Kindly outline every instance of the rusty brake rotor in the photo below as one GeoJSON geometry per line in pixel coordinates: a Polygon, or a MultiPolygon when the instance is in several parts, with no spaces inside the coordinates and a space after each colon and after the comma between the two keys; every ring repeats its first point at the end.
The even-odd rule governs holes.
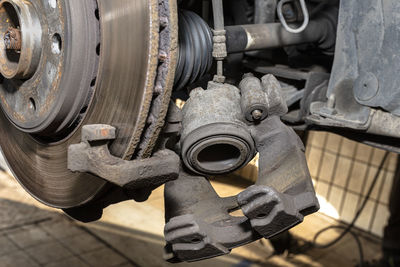
{"type": "Polygon", "coordinates": [[[2,0],[0,4],[0,61],[6,60],[14,74],[9,76],[5,69],[0,68],[0,99],[2,111],[0,115],[0,146],[15,176],[28,192],[47,205],[59,208],[69,208],[82,205],[93,199],[107,187],[107,182],[87,173],[73,173],[67,169],[67,150],[69,145],[80,142],[80,128],[87,124],[107,124],[118,128],[117,137],[110,147],[111,154],[122,158],[147,157],[151,154],[165,117],[173,84],[177,49],[177,10],[175,1],[161,0],[99,0],[95,1],[67,0],[54,1],[50,0],[2,0]],[[21,47],[9,44],[19,44],[10,30],[21,32],[21,47]],[[25,18],[34,18],[34,24],[25,18]]]}

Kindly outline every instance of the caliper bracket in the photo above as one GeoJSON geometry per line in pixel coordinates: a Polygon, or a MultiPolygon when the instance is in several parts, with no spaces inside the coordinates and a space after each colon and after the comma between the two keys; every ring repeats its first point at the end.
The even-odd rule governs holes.
{"type": "Polygon", "coordinates": [[[118,186],[130,189],[138,189],[148,187],[154,188],[174,179],[178,178],[180,160],[178,155],[172,151],[167,149],[157,151],[151,158],[128,161],[111,155],[107,144],[116,138],[116,129],[108,125],[86,125],[82,127],[82,142],[78,144],[70,145],[68,152],[68,169],[74,172],[89,172],[105,180],[118,186]]]}
{"type": "Polygon", "coordinates": [[[171,262],[184,261],[196,261],[229,253],[231,249],[256,240],[262,237],[270,238],[302,222],[305,216],[318,210],[319,206],[308,169],[304,152],[305,148],[300,139],[292,129],[281,122],[280,117],[287,112],[287,107],[281,95],[279,82],[271,75],[264,76],[261,80],[251,75],[246,75],[240,86],[242,95],[241,109],[243,114],[251,124],[247,123],[249,132],[259,154],[259,172],[256,184],[247,188],[236,196],[224,198],[218,196],[207,178],[191,174],[187,171],[182,170],[177,180],[166,183],[164,196],[166,217],[165,236],[167,242],[166,249],[166,258],[171,262]],[[243,216],[236,217],[230,214],[236,210],[242,210],[243,216]]]}
{"type": "Polygon", "coordinates": [[[257,150],[260,154],[259,176],[255,185],[249,187],[236,196],[228,198],[220,198],[205,177],[192,175],[182,170],[179,177],[176,181],[167,182],[165,186],[165,206],[166,216],[165,237],[167,242],[166,251],[166,257],[170,262],[185,261],[196,261],[229,253],[231,249],[256,240],[262,237],[270,238],[294,226],[303,221],[304,216],[317,211],[319,206],[308,170],[304,153],[304,147],[299,138],[292,129],[283,124],[278,116],[271,116],[252,127],[251,134],[256,144],[257,150]],[[242,209],[244,216],[240,217],[231,216],[231,211],[242,209]]]}

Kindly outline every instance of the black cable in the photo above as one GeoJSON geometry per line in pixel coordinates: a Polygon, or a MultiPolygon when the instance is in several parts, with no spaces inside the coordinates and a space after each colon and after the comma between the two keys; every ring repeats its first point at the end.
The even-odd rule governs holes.
{"type": "Polygon", "coordinates": [[[341,240],[346,234],[350,233],[353,237],[357,244],[359,252],[360,266],[363,266],[364,257],[363,252],[362,245],[359,238],[355,233],[351,231],[361,214],[365,207],[369,199],[379,177],[383,169],[383,167],[389,155],[389,152],[386,152],[382,159],[376,174],[370,186],[365,198],[350,224],[347,226],[330,226],[322,229],[316,233],[311,244],[312,247],[317,248],[324,249],[332,246],[341,240]],[[325,244],[319,244],[316,242],[319,236],[330,229],[343,229],[343,231],[338,237],[331,241],[325,244]]]}

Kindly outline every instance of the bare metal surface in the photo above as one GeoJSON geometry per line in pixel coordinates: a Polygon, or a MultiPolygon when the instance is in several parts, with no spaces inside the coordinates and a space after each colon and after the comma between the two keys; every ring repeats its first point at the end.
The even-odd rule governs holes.
{"type": "Polygon", "coordinates": [[[117,155],[122,155],[126,160],[131,156],[130,152],[138,143],[146,122],[152,98],[158,61],[159,34],[158,1],[133,1],[122,0],[112,1],[99,0],[100,14],[104,19],[102,23],[102,56],[99,88],[109,93],[102,97],[109,98],[108,103],[103,103],[109,108],[119,104],[118,111],[112,113],[104,109],[102,114],[95,114],[100,118],[113,118],[117,120],[109,125],[118,126],[119,135],[111,147],[111,151],[117,155]],[[118,46],[112,41],[118,39],[118,46]],[[140,49],[130,49],[133,47],[140,47],[140,49]],[[120,93],[116,92],[114,88],[118,88],[120,93]],[[120,103],[115,103],[116,97],[120,103]],[[126,14],[127,10],[130,14],[126,14]]]}

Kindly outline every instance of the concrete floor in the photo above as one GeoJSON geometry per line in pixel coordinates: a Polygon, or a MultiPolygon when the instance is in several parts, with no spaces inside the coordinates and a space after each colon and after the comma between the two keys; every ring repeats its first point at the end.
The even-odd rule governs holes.
{"type": "MultiPolygon", "coordinates": [[[[67,267],[91,266],[100,267],[122,266],[174,266],[164,261],[162,257],[164,243],[163,236],[164,221],[162,188],[155,191],[146,203],[137,203],[130,201],[118,204],[106,209],[103,217],[100,221],[88,224],[82,224],[72,221],[60,212],[44,206],[33,199],[7,174],[0,172],[0,267],[48,266],[67,267]]],[[[290,253],[283,256],[274,256],[273,250],[268,241],[258,241],[243,247],[233,250],[231,254],[221,257],[200,262],[176,264],[176,266],[239,266],[354,266],[358,261],[357,247],[351,237],[347,236],[344,240],[331,248],[325,250],[313,249],[301,254],[290,253]]],[[[296,227],[291,231],[302,243],[311,239],[318,230],[329,225],[338,223],[322,214],[316,214],[306,218],[304,223],[296,227]]],[[[221,196],[235,195],[247,186],[246,182],[237,181],[232,185],[233,180],[226,178],[213,181],[213,185],[221,196]]],[[[366,259],[376,259],[380,257],[379,242],[377,238],[360,233],[366,259]]],[[[320,242],[328,241],[339,234],[332,230],[320,238],[320,242]]]]}

